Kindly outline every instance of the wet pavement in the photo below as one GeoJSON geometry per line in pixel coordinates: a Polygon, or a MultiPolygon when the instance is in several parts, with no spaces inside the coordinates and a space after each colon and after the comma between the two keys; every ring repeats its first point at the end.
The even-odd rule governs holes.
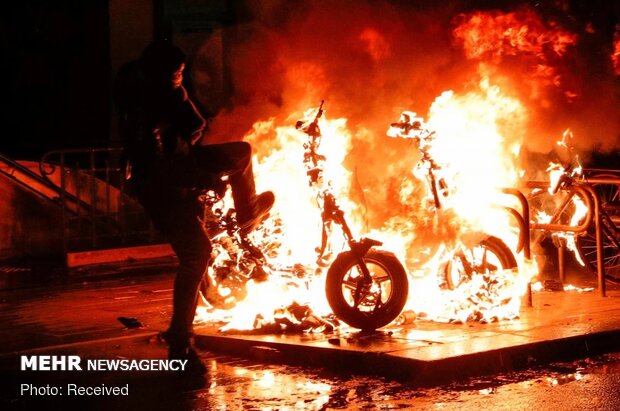
{"type": "MultiPolygon", "coordinates": [[[[0,387],[0,410],[64,409],[105,410],[371,410],[409,409],[446,410],[478,409],[499,410],[555,410],[559,409],[606,410],[620,409],[620,353],[613,353],[568,363],[555,363],[518,372],[499,374],[483,378],[472,378],[432,388],[422,388],[405,382],[344,372],[332,373],[313,367],[295,367],[287,365],[268,364],[243,358],[215,354],[204,351],[201,355],[208,368],[208,373],[204,378],[185,380],[168,373],[127,372],[91,373],[52,372],[43,374],[2,371],[3,382],[9,381],[0,387]],[[65,385],[77,383],[88,386],[128,386],[127,396],[72,397],[20,395],[18,387],[24,384],[39,387],[65,385]]],[[[137,338],[82,344],[81,346],[49,351],[54,354],[78,354],[85,358],[160,358],[165,355],[165,347],[155,338],[141,337],[137,338]]]]}
{"type": "Polygon", "coordinates": [[[263,361],[302,365],[310,365],[334,370],[347,369],[360,373],[383,376],[407,381],[420,386],[442,384],[458,378],[524,369],[540,363],[577,358],[620,349],[620,291],[609,290],[606,297],[602,297],[595,291],[581,293],[577,291],[557,292],[543,291],[534,293],[532,307],[524,308],[519,319],[485,324],[474,322],[459,324],[419,321],[404,326],[390,326],[374,333],[364,334],[354,330],[337,334],[312,334],[250,335],[242,333],[223,334],[215,328],[204,327],[197,329],[196,343],[205,349],[248,357],[263,361]]]}
{"type": "MultiPolygon", "coordinates": [[[[197,343],[211,371],[203,381],[185,381],[169,373],[121,372],[39,373],[19,371],[18,359],[21,354],[75,354],[88,358],[165,358],[166,350],[155,335],[166,328],[170,313],[173,267],[160,263],[147,270],[117,267],[78,273],[48,281],[4,281],[13,285],[0,291],[0,317],[4,326],[0,332],[0,364],[5,381],[12,381],[2,387],[2,405],[29,410],[41,402],[49,405],[67,399],[20,396],[16,390],[23,384],[41,385],[80,382],[87,384],[129,385],[133,391],[131,397],[79,398],[73,399],[88,409],[143,409],[146,400],[148,408],[187,409],[268,409],[408,408],[414,404],[426,406],[470,400],[482,407],[484,390],[491,389],[494,398],[524,390],[522,381],[512,382],[500,389],[482,388],[475,382],[463,391],[454,384],[472,377],[532,369],[553,362],[595,357],[603,353],[620,351],[620,290],[611,286],[605,298],[596,291],[534,292],[532,307],[523,309],[520,319],[487,324],[474,323],[454,324],[420,321],[364,335],[354,332],[334,334],[255,335],[223,334],[213,326],[197,327],[197,343]],[[119,317],[137,320],[138,328],[128,328],[119,317]],[[422,390],[420,386],[435,386],[450,387],[448,393],[429,388],[422,390]],[[465,392],[474,392],[472,399],[464,399],[465,392]]],[[[617,374],[604,384],[617,384],[617,374]]],[[[534,386],[546,386],[537,381],[526,376],[534,386]]]]}

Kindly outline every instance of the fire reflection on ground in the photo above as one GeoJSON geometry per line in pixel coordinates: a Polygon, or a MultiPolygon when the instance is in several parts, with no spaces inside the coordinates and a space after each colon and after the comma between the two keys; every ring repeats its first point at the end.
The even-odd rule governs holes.
{"type": "MultiPolygon", "coordinates": [[[[137,373],[83,374],[83,384],[108,384],[129,383],[132,394],[124,398],[100,398],[86,399],[79,404],[97,409],[166,409],[189,410],[201,409],[220,410],[316,410],[339,409],[353,410],[366,409],[432,409],[451,410],[472,409],[530,409],[537,406],[547,410],[552,402],[559,405],[559,409],[601,409],[618,403],[617,391],[620,381],[620,352],[598,357],[565,363],[557,363],[525,371],[468,379],[439,387],[424,388],[388,379],[346,374],[345,370],[337,374],[301,367],[260,364],[238,358],[203,354],[203,360],[208,364],[209,372],[204,382],[191,383],[168,376],[147,376],[137,373]]],[[[129,354],[124,350],[129,347],[134,354],[137,347],[124,346],[105,350],[108,356],[129,354]]],[[[54,383],[73,382],[71,374],[56,373],[54,383]]],[[[164,348],[150,345],[149,355],[164,354],[164,348]]],[[[68,405],[59,398],[46,398],[46,404],[68,405]]],[[[30,400],[21,398],[9,401],[14,405],[30,400]]],[[[147,347],[142,346],[138,349],[144,354],[147,347]]],[[[101,353],[90,352],[94,357],[101,353]]]]}

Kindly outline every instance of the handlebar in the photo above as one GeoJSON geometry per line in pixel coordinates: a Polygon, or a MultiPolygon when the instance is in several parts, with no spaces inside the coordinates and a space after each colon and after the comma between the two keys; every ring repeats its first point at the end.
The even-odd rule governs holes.
{"type": "Polygon", "coordinates": [[[432,131],[425,127],[423,119],[417,116],[415,112],[404,111],[401,115],[399,121],[395,123],[391,123],[389,128],[386,134],[390,137],[396,138],[396,137],[416,140],[415,141],[419,144],[424,143],[429,144],[435,137],[435,131],[432,131]]]}
{"type": "Polygon", "coordinates": [[[303,121],[297,121],[296,125],[296,129],[301,129],[305,133],[310,136],[314,139],[320,136],[321,134],[318,122],[324,111],[323,108],[324,100],[321,100],[321,102],[316,115],[313,121],[305,127],[303,127],[303,121]]]}

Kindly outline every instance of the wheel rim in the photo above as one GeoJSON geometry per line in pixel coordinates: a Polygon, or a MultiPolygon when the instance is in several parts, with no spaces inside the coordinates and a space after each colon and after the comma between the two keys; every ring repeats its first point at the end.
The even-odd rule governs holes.
{"type": "MultiPolygon", "coordinates": [[[[617,228],[620,220],[620,187],[616,184],[612,184],[599,183],[593,185],[599,196],[600,204],[601,208],[606,216],[602,222],[603,264],[605,271],[605,275],[617,280],[620,279],[620,250],[617,245],[620,240],[620,233],[617,228]]],[[[593,271],[598,271],[598,266],[596,240],[596,234],[594,228],[590,227],[584,236],[577,237],[577,247],[581,258],[586,265],[593,271]]],[[[611,174],[595,174],[591,178],[604,178],[608,177],[617,178],[617,175],[611,174]]]]}
{"type": "MultiPolygon", "coordinates": [[[[610,237],[611,234],[605,229],[603,232],[603,265],[605,270],[605,274],[611,277],[618,278],[620,277],[620,251],[610,237]]],[[[596,238],[594,230],[588,230],[587,234],[578,238],[578,249],[584,262],[590,265],[594,272],[598,270],[597,250],[596,243],[596,238]]]]}
{"type": "MultiPolygon", "coordinates": [[[[616,217],[620,217],[620,186],[616,184],[597,183],[593,185],[599,195],[601,206],[612,218],[616,217]]],[[[592,176],[592,178],[618,178],[618,176],[613,174],[597,174],[592,176]]]]}
{"type": "Polygon", "coordinates": [[[376,262],[365,259],[366,265],[372,277],[372,284],[364,287],[360,286],[363,291],[362,296],[358,304],[355,303],[356,298],[355,294],[359,283],[363,277],[359,265],[353,265],[344,275],[341,285],[342,296],[347,305],[351,308],[363,313],[370,315],[377,309],[388,303],[393,294],[393,280],[390,274],[386,268],[376,262]]]}
{"type": "Polygon", "coordinates": [[[483,244],[479,244],[472,247],[464,247],[455,252],[449,262],[446,271],[446,278],[451,289],[455,288],[469,279],[472,274],[486,274],[509,268],[505,266],[502,258],[491,248],[483,244]]]}

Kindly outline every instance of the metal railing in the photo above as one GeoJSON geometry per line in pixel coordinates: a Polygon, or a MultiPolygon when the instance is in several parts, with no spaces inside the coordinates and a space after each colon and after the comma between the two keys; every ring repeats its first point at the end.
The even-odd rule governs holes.
{"type": "Polygon", "coordinates": [[[126,178],[122,158],[123,151],[119,148],[87,148],[81,149],[54,150],[44,154],[39,163],[40,174],[49,182],[59,188],[59,201],[61,209],[61,224],[63,228],[63,252],[84,251],[137,245],[152,244],[161,241],[144,211],[132,195],[129,182],[126,178]]]}
{"type": "MultiPolygon", "coordinates": [[[[516,208],[508,206],[500,206],[512,216],[517,224],[518,232],[518,239],[515,251],[518,253],[522,252],[525,260],[529,261],[531,260],[530,235],[530,213],[528,201],[524,194],[518,189],[505,187],[500,190],[502,193],[515,198],[519,204],[519,208],[516,208]]],[[[531,282],[528,282],[526,292],[524,296],[524,302],[528,307],[532,307],[533,302],[532,297],[532,289],[531,282]]]]}
{"type": "MultiPolygon", "coordinates": [[[[561,190],[566,193],[560,204],[555,208],[554,213],[547,223],[531,223],[531,230],[543,233],[533,241],[536,243],[540,241],[545,233],[570,233],[577,235],[586,233],[589,229],[593,229],[596,247],[596,269],[598,288],[601,296],[606,296],[606,271],[603,253],[603,227],[604,219],[612,221],[601,202],[601,198],[596,186],[601,184],[617,186],[620,190],[620,172],[613,170],[584,170],[588,171],[605,171],[610,173],[603,177],[587,177],[581,182],[576,182],[561,190]],[[561,216],[574,196],[578,196],[585,204],[586,212],[582,219],[576,223],[561,221],[561,216]]],[[[527,187],[545,190],[549,188],[549,182],[532,181],[527,183],[527,187]]],[[[559,264],[563,268],[563,252],[559,252],[559,264]]],[[[560,268],[560,277],[563,281],[562,268],[560,268]]],[[[614,239],[617,247],[618,240],[614,239]]],[[[560,251],[564,250],[560,244],[560,251]]],[[[616,227],[612,228],[617,231],[616,227]]]]}

